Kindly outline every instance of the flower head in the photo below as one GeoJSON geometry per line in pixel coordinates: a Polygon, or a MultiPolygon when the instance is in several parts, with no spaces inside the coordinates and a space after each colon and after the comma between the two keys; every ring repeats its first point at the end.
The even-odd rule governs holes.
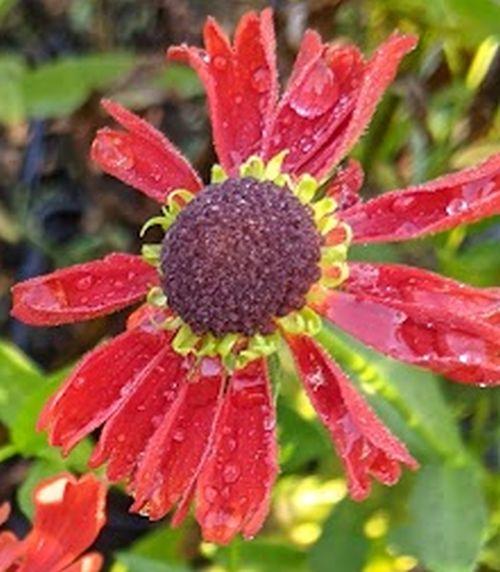
{"type": "Polygon", "coordinates": [[[268,9],[260,14],[248,13],[240,21],[232,44],[214,20],[209,19],[204,29],[205,49],[183,45],[169,49],[168,58],[192,65],[205,85],[219,161],[205,187],[191,166],[163,135],[118,104],[104,100],[103,106],[124,129],[100,129],[92,147],[92,157],[104,171],[132,185],[163,206],[161,214],[145,224],[143,232],[156,223],[166,232],[162,243],[144,245],[142,257],[118,253],[15,285],[13,315],[33,325],[54,325],[100,316],[146,299],[146,303],[130,316],[127,331],[89,353],[43,410],[39,425],[48,430],[51,443],[67,451],[97,427],[104,426],[90,463],[95,466],[107,461],[107,475],[113,482],[124,479],[135,500],[133,509],[158,519],[175,507],[174,524],[183,520],[193,498],[205,540],[227,543],[239,532],[249,538],[259,530],[267,514],[271,489],[277,473],[274,399],[266,358],[287,344],[308,395],[329,432],[346,469],[350,495],[360,501],[369,494],[372,478],[390,486],[399,480],[402,464],[414,469],[418,466],[403,444],[387,430],[336,363],[314,338],[327,319],[387,355],[446,375],[460,382],[494,385],[500,383],[499,291],[474,289],[429,272],[398,265],[348,262],[349,243],[404,240],[455,227],[500,212],[500,155],[494,156],[483,164],[411,189],[395,191],[363,203],[358,195],[364,177],[357,161],[341,162],[364,131],[404,55],[415,47],[415,38],[395,33],[367,60],[354,45],[325,45],[314,31],[306,32],[286,88],[279,99],[272,15],[268,9]]]}
{"type": "MultiPolygon", "coordinates": [[[[89,474],[77,480],[70,474],[61,474],[44,481],[35,488],[33,497],[35,508],[35,512],[32,529],[24,539],[20,540],[10,532],[0,532],[0,570],[11,572],[63,572],[97,572],[101,569],[102,557],[96,553],[82,554],[94,541],[105,522],[104,514],[106,490],[105,486],[93,476],[89,474]]],[[[0,525],[7,519],[9,512],[8,504],[4,504],[0,509],[0,525]]]]}

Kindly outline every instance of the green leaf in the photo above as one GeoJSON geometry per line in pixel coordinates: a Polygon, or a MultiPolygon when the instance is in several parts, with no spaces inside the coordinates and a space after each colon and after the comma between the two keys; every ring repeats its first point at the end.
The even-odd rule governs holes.
{"type": "Polygon", "coordinates": [[[327,324],[316,338],[350,375],[354,381],[359,381],[362,387],[367,393],[367,398],[377,412],[393,431],[403,439],[420,459],[457,459],[464,455],[464,449],[452,414],[439,388],[437,378],[432,374],[385,357],[367,348],[352,338],[327,324]]]}
{"type": "Polygon", "coordinates": [[[184,536],[183,530],[179,528],[162,527],[151,532],[134,543],[130,551],[134,555],[154,560],[175,563],[181,560],[181,543],[184,536]]]}
{"type": "Polygon", "coordinates": [[[22,85],[28,116],[37,118],[60,117],[71,113],[83,104],[94,90],[105,88],[119,77],[130,70],[135,63],[135,59],[132,55],[121,53],[106,53],[79,57],[63,58],[44,65],[26,74],[23,79],[22,85]]]}
{"type": "Polygon", "coordinates": [[[164,72],[158,77],[157,81],[159,85],[181,97],[186,99],[203,95],[204,91],[196,73],[191,69],[185,66],[170,64],[164,72]]]}
{"type": "Polygon", "coordinates": [[[280,463],[281,469],[285,472],[291,472],[298,471],[311,461],[322,458],[332,454],[331,446],[325,432],[322,430],[317,421],[310,421],[304,418],[294,409],[285,403],[283,399],[278,400],[278,408],[280,452],[280,463]]]}
{"type": "Polygon", "coordinates": [[[10,430],[15,420],[18,412],[26,397],[38,388],[43,381],[43,377],[37,367],[16,347],[6,342],[0,342],[0,419],[10,430]]]}
{"type": "Polygon", "coordinates": [[[415,485],[410,497],[409,506],[411,521],[408,525],[395,531],[393,537],[398,546],[403,552],[415,555],[433,572],[471,572],[474,568],[485,536],[487,521],[487,515],[477,469],[471,464],[461,466],[439,465],[425,466],[417,475],[415,485]]]}
{"type": "Polygon", "coordinates": [[[368,509],[366,504],[356,503],[350,500],[344,500],[336,506],[324,524],[322,535],[311,549],[309,557],[312,572],[330,572],[334,569],[343,572],[358,572],[363,569],[367,561],[369,546],[369,542],[363,532],[363,525],[368,516],[368,509]]]}
{"type": "Polygon", "coordinates": [[[500,37],[500,6],[497,0],[469,0],[440,0],[444,9],[443,11],[454,26],[462,30],[466,29],[468,33],[463,35],[464,42],[469,43],[483,40],[487,36],[492,35],[500,37]]]}
{"type": "Polygon", "coordinates": [[[9,125],[18,123],[24,119],[25,115],[25,109],[21,83],[25,70],[24,62],[20,57],[8,54],[0,55],[0,121],[9,125]]]}
{"type": "Polygon", "coordinates": [[[181,565],[167,563],[129,553],[121,552],[117,554],[117,561],[113,566],[111,570],[113,572],[188,572],[189,568],[181,565]]]}
{"type": "Polygon", "coordinates": [[[306,563],[306,557],[303,552],[289,545],[281,543],[258,539],[251,542],[246,542],[236,539],[227,547],[219,549],[216,554],[216,560],[228,570],[254,570],[260,572],[275,572],[279,570],[285,570],[288,572],[306,572],[307,568],[306,563]]]}

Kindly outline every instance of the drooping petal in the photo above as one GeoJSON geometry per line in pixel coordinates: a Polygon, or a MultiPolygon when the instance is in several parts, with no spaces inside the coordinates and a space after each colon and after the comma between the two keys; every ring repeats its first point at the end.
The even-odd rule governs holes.
{"type": "Polygon", "coordinates": [[[339,292],[324,292],[323,300],[314,302],[312,308],[367,345],[393,358],[426,368],[445,375],[456,381],[486,385],[500,385],[500,341],[499,328],[471,317],[456,314],[445,309],[392,299],[376,299],[339,292]]]}
{"type": "Polygon", "coordinates": [[[131,478],[136,469],[138,461],[155,431],[169,411],[177,396],[188,371],[183,365],[186,360],[167,345],[153,359],[152,367],[147,370],[135,388],[117,410],[106,422],[90,461],[90,466],[95,467],[107,460],[107,475],[110,481],[117,481],[131,478]]]}
{"type": "Polygon", "coordinates": [[[414,304],[438,311],[444,310],[453,313],[476,318],[492,324],[500,323],[500,290],[491,288],[474,288],[431,272],[402,265],[350,262],[349,267],[349,277],[343,285],[343,289],[351,294],[368,299],[385,300],[397,300],[414,304]]]}
{"type": "Polygon", "coordinates": [[[279,103],[275,116],[264,141],[263,153],[268,159],[285,149],[289,151],[284,164],[286,170],[297,174],[306,171],[315,176],[319,174],[303,167],[308,161],[343,124],[353,109],[363,74],[364,64],[361,52],[354,46],[346,46],[336,47],[323,44],[318,34],[308,31],[304,36],[294,69],[285,92],[279,103]]]}
{"type": "Polygon", "coordinates": [[[170,334],[152,325],[145,323],[122,334],[90,352],[82,359],[63,386],[46,405],[39,419],[39,428],[48,430],[51,445],[62,446],[65,452],[69,451],[77,442],[108,419],[142,380],[156,365],[155,359],[169,341],[170,334]]]}
{"type": "Polygon", "coordinates": [[[275,414],[265,360],[259,359],[233,374],[216,428],[214,446],[199,475],[196,494],[196,517],[202,527],[203,539],[225,545],[240,531],[249,539],[258,532],[268,512],[271,489],[277,473],[277,457],[275,427],[275,414]]]}
{"type": "Polygon", "coordinates": [[[317,412],[330,434],[347,472],[349,493],[354,500],[363,500],[370,494],[372,477],[387,485],[393,485],[400,479],[402,463],[412,469],[418,468],[418,464],[409,453],[404,445],[385,427],[362,397],[355,389],[337,364],[309,337],[300,335],[288,335],[287,341],[291,349],[298,369],[308,395],[317,412]]]}
{"type": "Polygon", "coordinates": [[[354,241],[360,243],[396,241],[407,240],[450,229],[461,224],[470,223],[492,215],[500,213],[500,153],[491,157],[480,165],[441,177],[425,184],[390,192],[353,207],[342,214],[343,219],[351,226],[354,234],[354,241]]]}
{"type": "Polygon", "coordinates": [[[311,173],[316,173],[320,176],[325,174],[344,157],[345,157],[358,141],[366,129],[374,114],[378,104],[387,89],[394,79],[401,61],[405,55],[414,49],[418,41],[416,37],[394,33],[377,49],[367,64],[355,106],[348,120],[340,131],[334,134],[317,154],[312,155],[309,161],[302,168],[311,173]]]}
{"type": "Polygon", "coordinates": [[[102,259],[65,268],[46,275],[30,279],[17,284],[12,288],[13,302],[12,316],[24,322],[36,326],[47,325],[51,326],[75,322],[106,315],[135,303],[145,296],[151,286],[158,284],[159,278],[157,271],[138,256],[114,253],[102,259]]]}
{"type": "Polygon", "coordinates": [[[294,72],[284,95],[279,103],[277,112],[264,145],[264,153],[268,158],[282,149],[288,149],[289,153],[285,161],[285,168],[296,174],[306,172],[320,178],[328,174],[351,149],[360,137],[371,119],[381,97],[394,78],[401,59],[416,45],[415,37],[394,34],[378,49],[366,64],[359,50],[353,45],[340,46],[324,45],[315,33],[305,34],[294,72]]]}
{"type": "Polygon", "coordinates": [[[37,487],[34,494],[35,512],[33,527],[25,541],[25,550],[22,572],[35,572],[55,570],[62,570],[69,565],[92,544],[105,522],[105,508],[106,488],[95,476],[88,474],[77,480],[72,475],[63,474],[45,481],[37,487]]]}
{"type": "Polygon", "coordinates": [[[150,440],[130,488],[135,498],[135,502],[131,510],[147,514],[152,519],[160,519],[178,503],[182,506],[184,499],[190,496],[201,466],[209,451],[213,440],[213,431],[222,403],[222,394],[225,376],[222,366],[216,359],[204,358],[191,379],[184,383],[175,401],[150,440]]]}
{"type": "Polygon", "coordinates": [[[98,131],[91,148],[91,158],[107,173],[134,187],[159,203],[164,203],[169,193],[179,188],[195,192],[201,188],[202,184],[198,176],[189,163],[165,136],[146,122],[117,103],[109,100],[103,100],[102,105],[125,130],[119,130],[104,128],[98,131]]]}
{"type": "Polygon", "coordinates": [[[350,159],[343,168],[338,171],[325,191],[325,195],[331,197],[337,201],[339,210],[344,210],[355,205],[360,201],[359,192],[362,186],[364,178],[364,172],[359,162],[355,160],[350,159]]]}
{"type": "Polygon", "coordinates": [[[209,17],[204,30],[205,50],[185,45],[170,48],[166,56],[170,59],[189,64],[198,74],[206,89],[213,130],[215,145],[220,162],[227,171],[232,172],[251,155],[258,152],[263,134],[276,102],[278,88],[275,55],[275,40],[271,9],[265,9],[259,15],[254,12],[248,12],[242,17],[235,34],[234,47],[214,20],[209,17]]]}

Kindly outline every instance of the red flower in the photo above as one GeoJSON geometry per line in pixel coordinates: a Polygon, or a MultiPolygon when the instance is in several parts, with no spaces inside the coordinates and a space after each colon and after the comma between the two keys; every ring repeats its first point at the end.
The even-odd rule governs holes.
{"type": "MultiPolygon", "coordinates": [[[[98,572],[102,565],[102,557],[95,552],[80,556],[94,541],[105,522],[104,514],[106,491],[105,486],[93,476],[89,474],[77,481],[71,474],[62,474],[44,481],[37,487],[34,493],[35,514],[32,529],[22,541],[10,532],[0,532],[0,571],[11,572],[98,572]]],[[[0,525],[7,519],[9,512],[8,504],[0,506],[0,525]]]]}
{"type": "Polygon", "coordinates": [[[130,317],[127,331],[88,354],[42,412],[39,426],[48,430],[51,443],[67,451],[97,427],[105,425],[90,463],[95,466],[107,461],[107,476],[114,481],[125,479],[135,499],[134,509],[158,519],[176,506],[174,524],[183,518],[193,497],[205,539],[225,543],[240,531],[249,538],[259,530],[267,513],[272,485],[277,473],[274,405],[265,357],[277,349],[280,337],[288,343],[309,397],[329,431],[347,472],[350,494],[359,501],[369,495],[372,477],[390,486],[399,479],[402,464],[414,469],[418,465],[401,443],[384,426],[334,362],[312,337],[322,327],[319,314],[387,355],[440,372],[462,382],[494,385],[500,383],[499,290],[475,289],[425,271],[398,265],[346,262],[348,243],[411,239],[500,212],[500,154],[480,165],[413,188],[395,191],[364,203],[357,197],[364,174],[355,161],[338,166],[366,128],[383,93],[394,78],[401,58],[415,46],[415,38],[395,33],[367,60],[355,46],[325,45],[314,31],[307,31],[285,92],[279,99],[271,11],[259,14],[247,13],[239,23],[233,45],[211,18],[205,26],[205,50],[184,45],[169,49],[169,58],[193,65],[206,87],[215,143],[221,166],[214,166],[211,184],[204,188],[197,174],[166,138],[142,120],[110,100],[102,103],[123,129],[101,129],[94,142],[91,156],[104,170],[165,205],[162,216],[152,220],[166,230],[162,245],[146,246],[142,257],[119,253],[15,285],[13,316],[35,325],[59,324],[100,316],[132,304],[148,294],[148,302],[130,317]],[[320,183],[327,194],[321,199],[316,192],[320,183]]]}

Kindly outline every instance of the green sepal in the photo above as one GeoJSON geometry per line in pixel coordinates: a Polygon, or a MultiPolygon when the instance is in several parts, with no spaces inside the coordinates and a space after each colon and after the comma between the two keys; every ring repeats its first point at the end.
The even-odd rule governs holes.
{"type": "Polygon", "coordinates": [[[211,184],[216,184],[221,183],[228,179],[228,176],[224,169],[223,169],[221,165],[217,164],[213,164],[211,169],[211,173],[210,180],[211,184]]]}
{"type": "Polygon", "coordinates": [[[307,306],[298,311],[293,312],[279,320],[280,326],[286,331],[293,334],[304,334],[315,335],[322,329],[322,321],[319,315],[312,309],[307,306]]]}
{"type": "Polygon", "coordinates": [[[157,307],[162,308],[166,307],[167,303],[167,298],[163,290],[159,287],[154,287],[149,290],[146,300],[148,304],[157,307]]]}
{"type": "Polygon", "coordinates": [[[161,244],[143,244],[141,250],[141,256],[144,261],[149,264],[153,266],[159,266],[161,253],[161,244]]]}
{"type": "Polygon", "coordinates": [[[185,356],[192,352],[194,347],[196,347],[199,341],[199,338],[191,329],[186,323],[183,323],[175,336],[172,341],[172,348],[179,354],[185,356]]]}

